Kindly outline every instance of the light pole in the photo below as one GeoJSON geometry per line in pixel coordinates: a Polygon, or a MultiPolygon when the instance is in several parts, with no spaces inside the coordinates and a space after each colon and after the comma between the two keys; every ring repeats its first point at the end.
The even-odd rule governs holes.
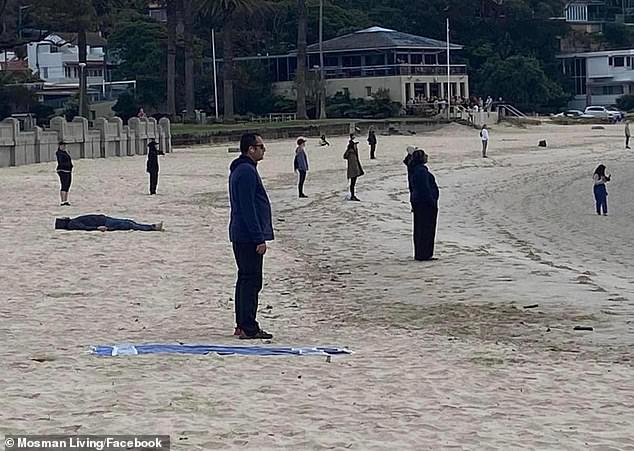
{"type": "Polygon", "coordinates": [[[79,116],[87,118],[87,112],[83,111],[85,110],[84,105],[86,93],[86,85],[85,81],[84,74],[86,63],[82,62],[79,65],[79,75],[80,79],[79,84],[79,116]]]}
{"type": "Polygon", "coordinates": [[[447,108],[448,120],[451,120],[451,90],[450,57],[450,36],[449,17],[447,17],[446,22],[447,47],[446,51],[447,55],[447,108]]]}
{"type": "Polygon", "coordinates": [[[216,122],[219,119],[218,100],[217,84],[216,59],[215,36],[215,31],[212,27],[211,35],[212,43],[212,49],[213,71],[214,94],[215,116],[216,122]]]}

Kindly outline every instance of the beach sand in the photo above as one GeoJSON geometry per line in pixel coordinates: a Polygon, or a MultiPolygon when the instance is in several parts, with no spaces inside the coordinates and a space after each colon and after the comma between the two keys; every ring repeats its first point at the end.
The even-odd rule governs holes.
{"type": "Polygon", "coordinates": [[[0,335],[3,345],[0,355],[0,433],[170,434],[174,450],[266,450],[281,449],[428,450],[455,449],[634,450],[634,152],[623,150],[622,125],[593,131],[590,126],[492,127],[487,160],[480,158],[478,132],[453,124],[418,136],[379,137],[378,159],[370,162],[364,135],[359,148],[366,175],[356,184],[360,203],[346,201],[345,138],[332,138],[330,147],[318,148],[316,138],[308,141],[310,168],[305,190],[309,199],[298,199],[292,167],[293,141],[270,141],[260,171],[273,203],[276,240],[269,244],[259,318],[264,329],[276,334],[272,344],[281,346],[328,345],[347,347],[356,353],[328,361],[322,357],[265,357],[157,355],[100,359],[87,353],[91,345],[131,342],[246,344],[234,338],[233,294],[236,272],[228,236],[227,166],[234,157],[225,146],[180,149],[162,158],[158,196],[148,196],[144,157],[76,161],[70,208],[58,207],[58,183],[53,163],[0,169],[0,335]],[[416,262],[412,260],[411,219],[403,158],[407,144],[421,145],[430,155],[429,166],[440,186],[441,198],[435,262],[416,262]],[[165,221],[165,233],[54,231],[55,216],[101,213],[146,222],[165,221]],[[591,174],[598,163],[605,163],[614,180],[608,185],[610,217],[595,215],[591,174]],[[594,331],[573,331],[574,326],[592,326],[594,331]],[[537,148],[539,139],[547,139],[549,148],[537,148]]]}

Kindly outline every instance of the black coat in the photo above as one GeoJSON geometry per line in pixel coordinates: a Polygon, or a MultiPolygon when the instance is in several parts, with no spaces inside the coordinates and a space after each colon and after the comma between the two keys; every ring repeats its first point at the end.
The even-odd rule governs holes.
{"type": "Polygon", "coordinates": [[[439,196],[439,190],[434,177],[429,171],[427,167],[424,164],[408,165],[408,176],[410,195],[410,200],[412,208],[423,207],[437,207],[439,196]]]}
{"type": "Polygon", "coordinates": [[[148,145],[148,155],[146,169],[148,173],[159,173],[159,168],[158,155],[163,155],[163,153],[158,150],[156,142],[150,142],[148,145]]]}
{"type": "Polygon", "coordinates": [[[58,149],[56,153],[57,161],[58,163],[57,168],[57,172],[72,172],[73,167],[72,160],[70,156],[66,151],[62,149],[58,149]]]}
{"type": "Polygon", "coordinates": [[[367,140],[370,145],[376,145],[377,143],[377,139],[374,131],[370,131],[368,135],[368,139],[367,140]]]}

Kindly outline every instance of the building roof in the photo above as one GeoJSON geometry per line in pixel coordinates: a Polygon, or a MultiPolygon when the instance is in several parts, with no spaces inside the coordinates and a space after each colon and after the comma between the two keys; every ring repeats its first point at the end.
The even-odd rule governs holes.
{"type": "MultiPolygon", "coordinates": [[[[444,50],[448,47],[446,42],[401,32],[376,26],[368,28],[325,41],[322,44],[324,52],[350,51],[384,49],[417,49],[444,50]]],[[[319,43],[308,46],[307,51],[310,53],[315,53],[319,51],[319,43]]],[[[450,44],[450,50],[461,50],[462,46],[455,44],[450,44]]]]}
{"type": "MultiPolygon", "coordinates": [[[[87,32],[87,45],[93,47],[103,47],[107,46],[107,42],[99,33],[93,32],[87,32]]],[[[73,45],[78,45],[78,33],[55,32],[51,32],[48,37],[54,36],[58,36],[64,41],[73,45]]]]}

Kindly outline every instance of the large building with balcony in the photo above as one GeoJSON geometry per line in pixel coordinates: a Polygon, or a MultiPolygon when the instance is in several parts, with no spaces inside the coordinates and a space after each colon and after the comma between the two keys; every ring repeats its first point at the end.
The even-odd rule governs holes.
{"type": "MultiPolygon", "coordinates": [[[[447,43],[445,42],[378,27],[372,27],[322,42],[324,58],[324,72],[327,95],[331,96],[339,92],[349,95],[354,98],[370,96],[380,90],[388,90],[392,100],[404,105],[415,99],[446,99],[448,95],[468,98],[469,94],[468,77],[465,65],[450,64],[451,73],[449,83],[447,78],[447,43]]],[[[274,83],[274,92],[288,98],[296,98],[296,93],[294,81],[297,65],[297,54],[294,52],[287,55],[268,56],[259,58],[268,60],[274,83]]],[[[313,75],[311,79],[316,80],[320,64],[320,51],[319,44],[308,45],[306,66],[313,75]]],[[[450,44],[450,53],[463,49],[460,45],[450,44]]]]}
{"type": "Polygon", "coordinates": [[[634,49],[575,53],[559,56],[564,74],[568,77],[573,88],[574,97],[569,104],[569,108],[580,109],[590,105],[600,105],[605,106],[614,105],[619,97],[625,94],[634,94],[634,49]]]}

